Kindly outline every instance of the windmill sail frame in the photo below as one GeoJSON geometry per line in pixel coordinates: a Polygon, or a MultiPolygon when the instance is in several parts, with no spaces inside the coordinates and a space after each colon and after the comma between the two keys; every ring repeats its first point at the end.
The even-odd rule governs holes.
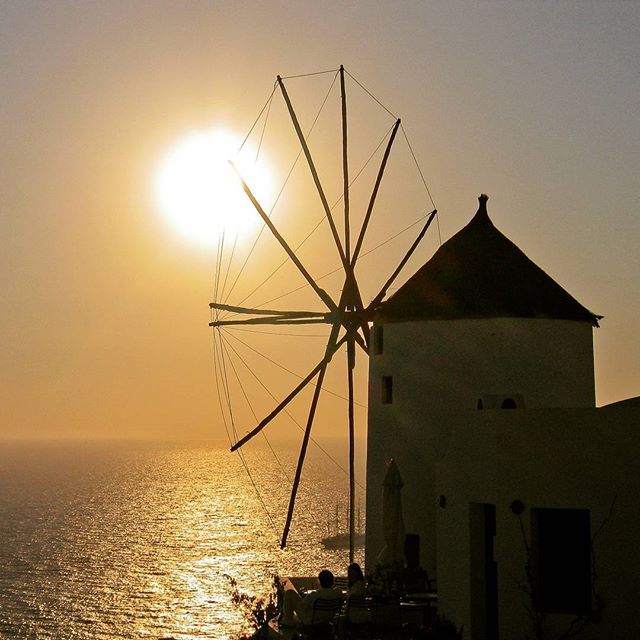
{"type": "Polygon", "coordinates": [[[355,455],[354,372],[356,361],[356,344],[367,356],[369,352],[370,326],[375,312],[384,299],[386,293],[424,237],[437,213],[436,208],[431,212],[420,232],[391,275],[369,305],[364,306],[355,273],[355,269],[373,212],[388,160],[402,120],[396,119],[387,143],[356,241],[352,251],[349,189],[348,124],[345,79],[345,68],[341,65],[339,69],[341,97],[342,152],[344,223],[342,239],[335,223],[310,150],[282,77],[278,75],[276,83],[282,95],[325,213],[344,272],[344,283],[338,304],[318,284],[264,210],[235,165],[230,162],[242,185],[243,190],[268,229],[328,311],[272,310],[235,306],[214,302],[210,302],[210,309],[217,311],[230,311],[241,316],[230,319],[216,319],[209,323],[212,328],[236,325],[266,325],[329,324],[331,329],[323,357],[288,395],[250,431],[231,446],[231,451],[236,451],[259,433],[305,388],[315,380],[315,387],[310,405],[288,506],[287,515],[280,543],[282,549],[286,546],[294,511],[302,470],[326,371],[334,355],[342,346],[346,345],[347,367],[349,451],[349,558],[351,563],[354,557],[356,508],[355,487],[355,455]]]}

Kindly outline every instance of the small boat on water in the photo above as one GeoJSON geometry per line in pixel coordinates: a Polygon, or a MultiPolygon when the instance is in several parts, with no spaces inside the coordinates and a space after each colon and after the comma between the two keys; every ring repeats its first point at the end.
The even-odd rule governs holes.
{"type": "MultiPolygon", "coordinates": [[[[338,533],[334,535],[323,538],[321,542],[326,549],[337,549],[348,548],[350,543],[348,531],[342,533],[338,533]]],[[[354,536],[354,547],[360,547],[364,546],[365,540],[365,535],[362,533],[356,533],[354,536]]]]}
{"type": "MultiPolygon", "coordinates": [[[[350,544],[350,536],[348,530],[348,521],[346,531],[340,531],[339,524],[340,520],[339,505],[336,503],[334,523],[332,528],[330,522],[327,522],[327,536],[321,539],[322,545],[328,549],[348,549],[350,544]]],[[[356,527],[354,533],[354,547],[362,547],[365,543],[365,535],[362,531],[361,524],[361,512],[358,506],[356,527]]],[[[346,515],[347,521],[349,517],[348,510],[346,515]]]]}

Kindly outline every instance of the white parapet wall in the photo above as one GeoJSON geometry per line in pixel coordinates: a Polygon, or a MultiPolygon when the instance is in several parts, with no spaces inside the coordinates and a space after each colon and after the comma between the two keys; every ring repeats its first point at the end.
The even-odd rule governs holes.
{"type": "MultiPolygon", "coordinates": [[[[631,407],[607,407],[599,409],[537,409],[518,412],[490,411],[458,414],[447,453],[438,464],[435,491],[444,498],[436,516],[438,536],[439,610],[466,629],[465,638],[485,638],[484,626],[483,578],[474,567],[474,550],[492,548],[497,574],[497,615],[500,638],[535,637],[531,622],[532,602],[526,567],[536,559],[532,515],[537,510],[580,510],[587,514],[592,545],[592,580],[591,607],[596,621],[586,623],[580,637],[589,640],[613,640],[636,637],[640,624],[637,596],[640,591],[640,521],[637,503],[640,487],[637,461],[640,457],[640,409],[631,407]],[[487,533],[475,525],[477,506],[489,506],[494,510],[495,529],[489,546],[483,542],[487,533]],[[518,503],[522,511],[516,514],[511,506],[518,503]]],[[[578,618],[575,613],[547,611],[541,617],[547,637],[560,637],[578,618]]]]}

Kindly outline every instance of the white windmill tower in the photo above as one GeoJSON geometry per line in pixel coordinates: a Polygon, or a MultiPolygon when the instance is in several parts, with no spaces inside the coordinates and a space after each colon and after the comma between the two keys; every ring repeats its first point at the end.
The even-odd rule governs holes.
{"type": "Polygon", "coordinates": [[[367,566],[374,562],[384,544],[381,523],[380,490],[388,458],[397,460],[404,479],[405,523],[406,531],[420,534],[423,564],[433,576],[436,570],[436,527],[437,497],[434,492],[436,464],[446,449],[452,425],[463,419],[465,412],[496,408],[587,408],[595,406],[592,328],[598,325],[599,317],[587,310],[493,226],[486,209],[487,196],[480,195],[478,211],[469,224],[441,246],[434,256],[376,311],[370,363],[367,463],[367,566]]]}

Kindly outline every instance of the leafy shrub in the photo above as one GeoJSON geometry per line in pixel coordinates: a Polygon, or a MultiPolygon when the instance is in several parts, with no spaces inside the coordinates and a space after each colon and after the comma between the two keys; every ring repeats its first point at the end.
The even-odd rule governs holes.
{"type": "Polygon", "coordinates": [[[228,574],[224,574],[224,578],[228,581],[231,594],[231,600],[243,613],[248,625],[253,631],[249,635],[243,634],[238,635],[237,640],[248,640],[251,638],[267,637],[267,625],[268,621],[277,615],[276,596],[276,588],[278,581],[277,576],[273,576],[271,592],[266,596],[262,597],[249,594],[240,590],[236,580],[228,574]]]}

